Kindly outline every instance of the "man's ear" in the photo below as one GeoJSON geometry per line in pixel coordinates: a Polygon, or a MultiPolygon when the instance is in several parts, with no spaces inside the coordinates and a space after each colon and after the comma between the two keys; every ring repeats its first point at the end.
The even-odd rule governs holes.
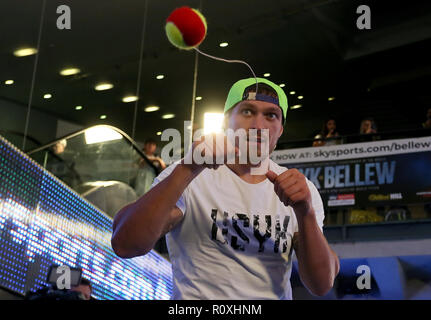
{"type": "Polygon", "coordinates": [[[227,114],[224,115],[223,124],[223,130],[227,130],[228,128],[228,118],[227,114]]]}
{"type": "Polygon", "coordinates": [[[284,131],[284,125],[282,125],[281,128],[280,133],[278,137],[279,138],[280,138],[284,131]]]}
{"type": "Polygon", "coordinates": [[[232,112],[232,109],[229,110],[224,113],[224,117],[223,124],[224,128],[222,129],[227,130],[229,128],[229,124],[230,116],[232,112]]]}

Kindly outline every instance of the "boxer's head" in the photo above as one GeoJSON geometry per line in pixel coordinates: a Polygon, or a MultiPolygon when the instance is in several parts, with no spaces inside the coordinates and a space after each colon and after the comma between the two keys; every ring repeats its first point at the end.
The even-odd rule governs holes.
{"type": "Polygon", "coordinates": [[[283,126],[285,122],[288,107],[287,102],[287,98],[284,92],[280,87],[265,79],[258,78],[258,91],[256,95],[256,78],[250,78],[236,82],[232,87],[228,95],[225,106],[225,128],[234,130],[241,129],[245,129],[248,133],[250,129],[256,129],[258,134],[256,142],[252,137],[250,142],[260,144],[260,130],[267,129],[269,134],[269,152],[273,151],[279,138],[283,132],[283,126]]]}

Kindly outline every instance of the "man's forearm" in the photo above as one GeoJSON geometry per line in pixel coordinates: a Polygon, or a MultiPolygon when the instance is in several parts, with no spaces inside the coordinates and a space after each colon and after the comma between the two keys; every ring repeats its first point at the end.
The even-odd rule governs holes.
{"type": "Polygon", "coordinates": [[[172,173],[135,202],[123,208],[116,216],[114,220],[112,242],[113,248],[119,256],[130,257],[144,254],[151,250],[153,246],[163,233],[163,229],[168,223],[170,218],[170,214],[181,195],[190,182],[202,171],[200,170],[193,170],[190,166],[179,164],[172,172],[172,173]]]}
{"type": "Polygon", "coordinates": [[[298,260],[299,274],[306,287],[315,294],[321,296],[327,293],[332,287],[336,276],[339,270],[339,261],[329,246],[318,225],[313,210],[313,212],[298,218],[298,228],[299,233],[296,253],[298,260]]]}

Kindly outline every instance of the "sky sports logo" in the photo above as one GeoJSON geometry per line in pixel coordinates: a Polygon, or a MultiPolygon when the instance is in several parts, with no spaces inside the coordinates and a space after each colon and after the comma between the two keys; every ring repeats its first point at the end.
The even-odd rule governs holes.
{"type": "MultiPolygon", "coordinates": [[[[419,143],[410,142],[405,144],[392,143],[391,145],[371,146],[366,148],[360,147],[341,149],[328,151],[320,150],[313,153],[313,157],[317,158],[321,158],[338,157],[345,155],[358,154],[371,153],[386,152],[390,152],[402,150],[409,150],[429,148],[431,146],[431,142],[427,142],[419,143]]],[[[290,156],[291,160],[296,158],[297,154],[291,154],[290,156]]],[[[306,156],[310,155],[312,153],[307,153],[306,156]]]]}
{"type": "Polygon", "coordinates": [[[343,155],[358,154],[368,153],[389,152],[398,151],[402,150],[406,150],[423,149],[430,148],[431,142],[422,142],[422,143],[410,141],[411,142],[401,144],[394,142],[389,145],[371,146],[366,148],[362,147],[359,147],[344,149],[335,150],[327,152],[320,150],[318,152],[314,152],[314,157],[322,157],[327,158],[331,156],[335,156],[338,157],[343,155]]]}
{"type": "Polygon", "coordinates": [[[423,138],[407,139],[382,141],[358,143],[334,146],[312,147],[274,151],[271,156],[272,160],[280,164],[313,162],[320,161],[349,159],[397,154],[431,151],[431,137],[424,137],[423,138]]]}

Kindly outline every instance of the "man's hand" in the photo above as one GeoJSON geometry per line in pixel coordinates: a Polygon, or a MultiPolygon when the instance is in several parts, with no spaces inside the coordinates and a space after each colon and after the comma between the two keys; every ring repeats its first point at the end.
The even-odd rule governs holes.
{"type": "Polygon", "coordinates": [[[370,125],[369,129],[368,127],[365,133],[368,134],[372,134],[377,133],[375,129],[373,129],[370,125]]]}
{"type": "Polygon", "coordinates": [[[309,214],[313,214],[313,210],[310,191],[308,187],[306,179],[304,175],[296,169],[290,169],[279,175],[270,170],[266,174],[267,178],[274,184],[274,190],[282,203],[286,206],[292,206],[296,214],[297,218],[302,217],[309,214]]]}
{"type": "Polygon", "coordinates": [[[217,134],[209,134],[204,136],[198,141],[193,142],[192,147],[182,161],[183,164],[190,165],[195,170],[201,170],[205,168],[216,169],[221,165],[226,164],[230,160],[238,155],[239,155],[239,148],[234,146],[229,140],[227,136],[223,133],[219,133],[217,134]]]}
{"type": "Polygon", "coordinates": [[[153,157],[155,158],[151,160],[154,161],[158,162],[160,169],[163,170],[166,168],[166,165],[164,161],[159,157],[153,157]]]}
{"type": "Polygon", "coordinates": [[[274,183],[274,190],[282,202],[286,205],[292,206],[298,221],[298,232],[294,232],[293,243],[298,260],[298,267],[301,280],[306,287],[314,294],[320,296],[325,296],[333,286],[335,278],[339,271],[339,263],[338,258],[329,246],[314,217],[314,210],[312,206],[311,193],[306,180],[305,176],[296,169],[290,169],[277,176],[273,171],[268,171],[266,175],[270,181],[274,183]]]}

